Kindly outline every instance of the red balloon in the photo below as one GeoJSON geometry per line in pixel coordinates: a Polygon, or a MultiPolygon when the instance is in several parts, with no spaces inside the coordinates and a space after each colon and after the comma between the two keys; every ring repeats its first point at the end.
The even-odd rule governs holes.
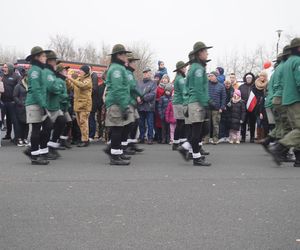
{"type": "Polygon", "coordinates": [[[263,67],[265,69],[267,69],[271,67],[272,65],[273,64],[269,61],[265,61],[267,62],[264,62],[263,67]]]}

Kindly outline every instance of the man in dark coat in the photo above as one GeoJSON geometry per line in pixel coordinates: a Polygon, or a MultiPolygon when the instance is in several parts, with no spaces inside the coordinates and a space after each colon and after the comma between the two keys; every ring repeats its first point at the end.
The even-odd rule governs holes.
{"type": "MultiPolygon", "coordinates": [[[[246,116],[244,122],[241,127],[241,142],[245,142],[246,138],[246,132],[247,124],[249,124],[250,128],[250,143],[254,143],[255,130],[256,122],[256,117],[254,112],[249,112],[248,109],[246,112],[246,116]]],[[[245,74],[244,79],[243,77],[244,82],[239,88],[239,89],[241,93],[241,98],[244,103],[247,104],[248,99],[251,92],[254,84],[255,82],[255,77],[253,73],[250,72],[245,74]]]]}
{"type": "Polygon", "coordinates": [[[5,114],[6,115],[6,119],[7,129],[6,136],[2,139],[7,140],[11,140],[12,125],[14,129],[15,138],[18,138],[18,124],[15,110],[15,106],[13,96],[13,92],[16,85],[21,82],[21,79],[19,75],[14,72],[14,68],[13,64],[7,63],[5,63],[2,68],[3,72],[3,77],[2,79],[4,87],[4,92],[1,96],[1,99],[3,103],[3,112],[2,117],[3,119],[5,114]]]}

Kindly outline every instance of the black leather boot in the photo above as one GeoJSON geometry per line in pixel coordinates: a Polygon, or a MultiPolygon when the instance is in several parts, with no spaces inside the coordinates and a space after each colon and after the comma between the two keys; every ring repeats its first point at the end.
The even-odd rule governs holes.
{"type": "Polygon", "coordinates": [[[300,167],[300,151],[296,150],[294,150],[294,152],[296,159],[294,165],[294,167],[300,167]]]}
{"type": "Polygon", "coordinates": [[[275,141],[276,139],[268,135],[264,140],[263,138],[263,142],[262,140],[261,144],[266,151],[268,152],[268,147],[270,144],[271,143],[275,141]]]}
{"type": "Polygon", "coordinates": [[[203,146],[200,146],[200,154],[203,155],[209,155],[210,153],[209,152],[204,150],[203,146]]]}
{"type": "Polygon", "coordinates": [[[49,163],[49,161],[45,159],[46,158],[40,156],[40,155],[35,156],[31,155],[31,164],[34,165],[48,165],[49,163]]]}
{"type": "Polygon", "coordinates": [[[201,157],[197,158],[194,158],[193,161],[193,165],[196,166],[204,166],[208,167],[211,166],[211,163],[206,162],[205,159],[204,159],[201,157]]]}
{"type": "Polygon", "coordinates": [[[172,146],[172,150],[175,151],[178,149],[179,145],[178,143],[173,143],[172,146]]]}
{"type": "Polygon", "coordinates": [[[277,143],[273,145],[268,147],[269,151],[269,152],[272,156],[277,165],[280,165],[282,161],[283,163],[285,158],[286,158],[286,155],[290,149],[279,143],[277,143]]]}
{"type": "Polygon", "coordinates": [[[178,151],[181,155],[185,161],[189,161],[190,160],[189,157],[189,151],[184,148],[181,146],[179,146],[178,149],[178,151]]]}
{"type": "Polygon", "coordinates": [[[123,153],[126,155],[135,155],[136,153],[137,152],[133,150],[127,146],[122,146],[123,153]]]}
{"type": "Polygon", "coordinates": [[[110,160],[110,165],[129,165],[130,163],[131,162],[121,159],[120,155],[111,155],[110,160]]]}
{"type": "Polygon", "coordinates": [[[129,143],[128,146],[130,149],[136,152],[140,153],[144,151],[144,149],[142,148],[140,148],[136,145],[138,144],[133,143],[129,143]]]}

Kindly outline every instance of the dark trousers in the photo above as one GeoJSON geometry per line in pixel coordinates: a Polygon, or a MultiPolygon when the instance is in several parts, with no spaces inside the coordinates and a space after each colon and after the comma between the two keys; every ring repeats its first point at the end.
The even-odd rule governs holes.
{"type": "Polygon", "coordinates": [[[111,148],[114,150],[121,150],[121,143],[122,139],[123,127],[119,126],[112,126],[114,127],[110,127],[111,135],[111,148]]]}
{"type": "Polygon", "coordinates": [[[177,119],[176,122],[176,126],[174,134],[174,141],[176,141],[180,139],[186,138],[185,133],[185,125],[184,120],[180,119],[177,119]]]}
{"type": "Polygon", "coordinates": [[[221,115],[220,127],[219,136],[221,138],[227,138],[229,137],[230,125],[230,121],[231,123],[229,116],[228,111],[223,111],[223,113],[221,115]]]}
{"type": "Polygon", "coordinates": [[[197,123],[194,123],[191,125],[192,131],[190,144],[192,145],[193,153],[195,153],[195,154],[200,152],[200,148],[199,144],[201,141],[202,133],[202,129],[203,123],[201,122],[197,123]]]}
{"type": "Polygon", "coordinates": [[[247,110],[246,115],[246,117],[244,122],[241,127],[241,134],[242,140],[245,140],[246,136],[247,126],[247,124],[249,124],[250,130],[250,139],[254,139],[255,134],[256,116],[254,112],[248,112],[247,110]]]}
{"type": "Polygon", "coordinates": [[[152,140],[153,138],[153,120],[154,116],[153,112],[140,111],[139,113],[140,117],[139,126],[140,133],[140,137],[138,137],[142,140],[144,140],[146,130],[146,126],[145,124],[147,121],[147,134],[148,140],[152,140]]]}
{"type": "Polygon", "coordinates": [[[15,105],[13,102],[4,102],[3,105],[3,118],[5,114],[6,116],[6,126],[7,128],[6,137],[11,137],[12,127],[14,130],[14,132],[15,138],[19,138],[19,129],[18,122],[16,114],[15,105]]]}
{"type": "Polygon", "coordinates": [[[130,139],[136,139],[136,136],[138,128],[139,123],[139,119],[136,119],[135,122],[132,123],[131,126],[130,134],[129,135],[130,139]]]}
{"type": "Polygon", "coordinates": [[[66,120],[64,116],[58,116],[53,126],[54,129],[53,130],[51,141],[53,142],[57,142],[60,137],[63,133],[65,128],[66,122],[66,120]]]}
{"type": "Polygon", "coordinates": [[[95,112],[91,112],[89,116],[89,138],[93,138],[92,139],[95,137],[96,129],[96,125],[95,112]]]}
{"type": "Polygon", "coordinates": [[[170,139],[170,124],[163,120],[161,121],[162,127],[162,143],[169,143],[170,139]]]}
{"type": "Polygon", "coordinates": [[[40,123],[33,123],[32,125],[31,144],[31,149],[32,151],[36,151],[40,148],[42,149],[47,148],[47,144],[50,138],[51,131],[53,126],[51,121],[49,117],[46,117],[48,118],[44,121],[40,123]]]}
{"type": "Polygon", "coordinates": [[[24,122],[19,121],[18,125],[19,127],[19,138],[23,140],[27,139],[28,137],[29,128],[29,124],[28,124],[24,122]]]}

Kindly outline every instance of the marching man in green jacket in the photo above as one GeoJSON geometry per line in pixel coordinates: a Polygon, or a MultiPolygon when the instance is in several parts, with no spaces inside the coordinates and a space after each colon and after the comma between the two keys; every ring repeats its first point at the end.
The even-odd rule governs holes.
{"type": "Polygon", "coordinates": [[[48,158],[54,160],[61,156],[57,151],[58,148],[60,148],[59,140],[60,136],[63,132],[66,122],[64,115],[61,109],[61,99],[64,91],[64,87],[65,83],[60,80],[56,75],[57,55],[52,51],[47,54],[47,59],[45,68],[43,74],[44,81],[47,83],[47,109],[49,112],[50,117],[53,124],[53,132],[51,138],[48,143],[49,151],[48,158]]]}
{"type": "Polygon", "coordinates": [[[209,101],[208,88],[208,80],[205,67],[206,67],[206,62],[208,58],[208,54],[207,49],[213,48],[207,46],[202,42],[196,42],[193,47],[193,53],[195,58],[192,64],[188,73],[187,80],[188,92],[189,96],[188,103],[188,116],[191,123],[192,133],[191,137],[192,137],[191,141],[183,143],[181,147],[180,146],[179,151],[187,160],[186,155],[188,155],[189,148],[189,144],[193,145],[192,146],[193,154],[193,162],[194,166],[209,166],[212,164],[205,162],[205,158],[201,157],[199,142],[200,144],[203,131],[203,126],[205,119],[208,105],[209,101]]]}
{"type": "Polygon", "coordinates": [[[183,94],[184,96],[184,92],[186,80],[185,81],[186,73],[186,68],[187,64],[182,61],[180,61],[176,63],[176,69],[172,72],[176,72],[176,76],[174,82],[174,91],[173,102],[174,116],[176,120],[176,126],[174,134],[174,141],[172,147],[173,150],[177,150],[179,143],[186,141],[185,136],[185,128],[183,107],[184,99],[183,94]]]}
{"type": "Polygon", "coordinates": [[[124,156],[121,144],[122,138],[125,138],[124,133],[128,135],[127,131],[124,131],[124,127],[130,123],[129,116],[130,110],[129,106],[130,100],[130,94],[129,87],[128,74],[125,67],[125,63],[127,63],[127,54],[132,52],[126,50],[124,46],[120,44],[116,44],[113,48],[111,55],[111,64],[108,69],[106,81],[106,95],[105,102],[107,110],[105,125],[110,128],[111,132],[111,145],[104,152],[110,155],[110,165],[130,165],[130,157],[124,156]]]}
{"type": "MultiPolygon", "coordinates": [[[[127,119],[131,121],[131,123],[127,126],[131,126],[129,128],[129,133],[127,143],[128,145],[124,144],[128,147],[127,152],[131,152],[129,153],[133,154],[136,152],[143,152],[143,149],[138,147],[136,144],[137,144],[137,140],[136,138],[139,121],[139,114],[137,108],[137,104],[141,102],[141,93],[138,91],[137,86],[137,81],[134,75],[134,71],[136,70],[136,62],[141,59],[136,58],[133,54],[129,54],[128,57],[128,61],[126,69],[128,74],[129,88],[130,99],[129,102],[130,113],[130,117],[127,119]]],[[[122,142],[123,144],[123,139],[122,142]]]]}
{"type": "Polygon", "coordinates": [[[295,167],[300,167],[300,38],[294,38],[291,42],[290,47],[291,55],[288,59],[284,64],[282,70],[282,105],[287,108],[287,112],[288,120],[292,129],[289,133],[284,136],[278,143],[269,147],[269,150],[275,161],[279,164],[284,160],[287,153],[289,149],[293,147],[296,158],[295,167]]]}
{"type": "Polygon", "coordinates": [[[25,155],[26,155],[30,158],[33,165],[45,165],[50,164],[46,157],[49,151],[47,145],[52,127],[52,123],[48,114],[47,107],[47,84],[43,78],[43,73],[46,61],[46,53],[51,52],[48,50],[44,50],[40,47],[36,46],[37,47],[32,48],[31,53],[26,59],[26,61],[30,61],[31,67],[28,73],[28,91],[25,104],[26,106],[26,117],[27,123],[32,124],[31,147],[24,151],[25,155]]]}

